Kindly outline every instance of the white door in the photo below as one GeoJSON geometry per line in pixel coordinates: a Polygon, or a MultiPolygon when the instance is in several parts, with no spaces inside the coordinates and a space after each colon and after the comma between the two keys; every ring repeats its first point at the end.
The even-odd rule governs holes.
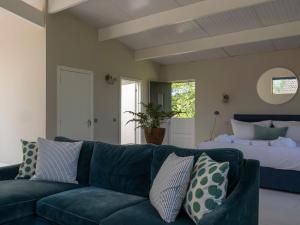
{"type": "Polygon", "coordinates": [[[76,139],[89,139],[93,139],[94,126],[93,125],[93,73],[89,71],[82,70],[66,67],[59,66],[58,69],[58,110],[57,119],[58,135],[76,139]]]}
{"type": "Polygon", "coordinates": [[[194,148],[195,146],[195,119],[193,118],[172,118],[170,122],[169,137],[169,143],[172,145],[180,147],[190,148],[194,148]]]}

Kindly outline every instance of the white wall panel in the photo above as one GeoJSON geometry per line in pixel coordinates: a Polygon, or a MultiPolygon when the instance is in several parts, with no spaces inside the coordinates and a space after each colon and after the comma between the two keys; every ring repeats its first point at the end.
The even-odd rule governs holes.
{"type": "Polygon", "coordinates": [[[80,18],[92,25],[93,25],[98,28],[111,25],[125,21],[129,20],[132,18],[130,16],[123,11],[118,8],[113,4],[111,0],[89,0],[89,1],[79,5],[69,10],[71,11],[71,12],[80,18]]]}
{"type": "Polygon", "coordinates": [[[145,16],[163,11],[172,9],[178,7],[178,6],[174,0],[110,0],[115,6],[121,10],[126,12],[129,15],[134,18],[144,17],[145,16]]]}
{"type": "Polygon", "coordinates": [[[206,32],[213,36],[215,35],[228,33],[235,32],[248,29],[261,27],[261,24],[257,17],[254,9],[252,8],[242,8],[244,9],[240,9],[214,15],[198,19],[197,21],[206,32]]]}
{"type": "Polygon", "coordinates": [[[296,20],[300,20],[300,1],[298,0],[278,0],[276,1],[259,5],[255,6],[257,13],[264,26],[269,26],[271,25],[283,23],[296,20]]]}

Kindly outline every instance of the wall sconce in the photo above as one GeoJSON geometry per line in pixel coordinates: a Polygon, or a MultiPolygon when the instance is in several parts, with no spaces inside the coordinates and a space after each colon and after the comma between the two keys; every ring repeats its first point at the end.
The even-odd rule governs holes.
{"type": "Polygon", "coordinates": [[[230,99],[230,96],[227,94],[223,94],[222,98],[222,102],[226,104],[229,103],[230,99]]]}
{"type": "Polygon", "coordinates": [[[117,79],[112,76],[113,75],[108,74],[105,76],[105,80],[107,84],[114,85],[114,83],[115,83],[117,79]]]}

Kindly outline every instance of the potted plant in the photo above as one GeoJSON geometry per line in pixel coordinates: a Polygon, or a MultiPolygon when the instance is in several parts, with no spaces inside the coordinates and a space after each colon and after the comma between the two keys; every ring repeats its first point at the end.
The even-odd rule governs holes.
{"type": "Polygon", "coordinates": [[[130,111],[126,111],[126,112],[131,114],[135,117],[127,122],[127,123],[134,122],[138,124],[136,128],[143,128],[144,130],[145,140],[146,138],[147,143],[159,145],[162,144],[163,140],[165,136],[165,128],[160,127],[162,123],[171,118],[181,113],[181,112],[176,111],[172,111],[166,112],[162,110],[162,106],[160,105],[156,105],[152,103],[146,104],[144,103],[140,103],[144,106],[145,112],[140,112],[138,113],[130,111]]]}

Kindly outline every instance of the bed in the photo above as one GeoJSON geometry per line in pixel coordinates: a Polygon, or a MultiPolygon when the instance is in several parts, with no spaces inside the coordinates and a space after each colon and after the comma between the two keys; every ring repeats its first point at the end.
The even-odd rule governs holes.
{"type": "MultiPolygon", "coordinates": [[[[256,159],[261,161],[261,180],[260,184],[261,188],[276,190],[294,193],[300,193],[300,146],[297,146],[297,148],[291,149],[275,148],[260,146],[251,146],[247,147],[236,144],[224,144],[212,142],[207,142],[200,144],[199,148],[207,149],[212,148],[222,148],[226,147],[231,148],[236,148],[240,150],[245,154],[245,158],[249,158],[256,159]]],[[[267,120],[278,121],[300,121],[300,115],[261,115],[239,114],[235,114],[234,117],[235,120],[246,122],[258,122],[267,120]]]]}

